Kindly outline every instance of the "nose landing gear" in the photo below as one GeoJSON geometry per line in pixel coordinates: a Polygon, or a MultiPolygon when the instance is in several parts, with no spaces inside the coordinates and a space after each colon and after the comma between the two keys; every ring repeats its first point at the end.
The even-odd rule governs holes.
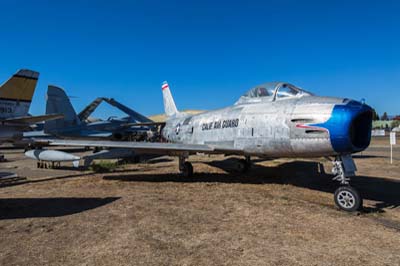
{"type": "Polygon", "coordinates": [[[333,162],[332,173],[336,176],[332,179],[340,182],[341,186],[335,191],[334,196],[334,200],[336,205],[341,209],[345,211],[352,212],[359,210],[362,208],[363,201],[362,198],[357,190],[349,185],[350,177],[355,175],[356,167],[352,158],[351,155],[340,155],[342,156],[337,156],[333,162]]]}
{"type": "Polygon", "coordinates": [[[334,199],[336,204],[340,209],[351,212],[359,210],[362,206],[362,199],[357,190],[350,186],[341,186],[335,191],[334,195],[334,199]]]}

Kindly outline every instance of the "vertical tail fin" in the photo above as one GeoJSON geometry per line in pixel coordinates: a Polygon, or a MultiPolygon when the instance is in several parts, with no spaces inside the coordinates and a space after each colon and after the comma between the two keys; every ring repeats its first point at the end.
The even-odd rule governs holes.
{"type": "Polygon", "coordinates": [[[21,69],[8,80],[0,86],[0,100],[1,118],[21,117],[28,115],[30,105],[36,86],[39,77],[39,73],[31,70],[21,69]]]}
{"type": "Polygon", "coordinates": [[[162,85],[163,98],[165,113],[168,116],[172,116],[178,113],[175,103],[170,91],[167,81],[164,81],[162,85]]]}
{"type": "Polygon", "coordinates": [[[66,127],[76,126],[82,123],[77,115],[68,97],[65,93],[63,89],[55,86],[49,85],[48,88],[47,95],[46,110],[46,114],[54,114],[56,113],[64,115],[64,118],[50,121],[46,121],[44,127],[45,132],[55,131],[58,129],[62,129],[66,127]]]}

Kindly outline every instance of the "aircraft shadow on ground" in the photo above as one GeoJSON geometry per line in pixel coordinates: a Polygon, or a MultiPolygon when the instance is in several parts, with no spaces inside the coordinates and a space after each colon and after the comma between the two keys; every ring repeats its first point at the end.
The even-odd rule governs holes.
{"type": "Polygon", "coordinates": [[[57,217],[79,213],[106,205],[121,198],[119,197],[109,197],[105,198],[12,198],[0,199],[0,220],[11,219],[28,218],[51,217],[57,217]]]}
{"type": "MultiPolygon", "coordinates": [[[[0,188],[4,187],[15,186],[32,183],[38,183],[47,182],[55,180],[59,180],[77,178],[92,176],[95,172],[87,172],[85,173],[78,173],[66,175],[48,177],[36,179],[28,179],[25,177],[18,176],[10,178],[0,178],[0,188]]],[[[120,173],[129,172],[140,171],[137,169],[120,169],[118,170],[114,170],[113,173],[120,173]]],[[[54,170],[72,170],[76,171],[76,168],[72,167],[61,167],[56,169],[51,169],[54,170]]]]}
{"type": "MultiPolygon", "coordinates": [[[[139,171],[137,173],[125,175],[110,175],[102,177],[107,180],[115,180],[139,182],[209,182],[232,183],[255,184],[289,184],[295,186],[324,192],[333,193],[338,188],[339,184],[337,181],[332,181],[333,175],[325,173],[323,165],[317,162],[303,161],[296,161],[284,163],[277,166],[271,166],[253,165],[250,171],[244,174],[236,172],[233,165],[234,159],[225,159],[227,160],[208,162],[209,165],[220,168],[228,173],[196,173],[196,166],[194,175],[190,178],[186,178],[178,174],[144,174],[139,171]]],[[[400,190],[400,181],[391,179],[368,176],[357,176],[352,178],[351,185],[358,189],[364,199],[376,201],[375,208],[366,210],[372,212],[381,210],[384,208],[394,208],[400,206],[400,197],[397,195],[400,190]]]]}
{"type": "Polygon", "coordinates": [[[3,187],[15,186],[20,185],[31,183],[38,183],[56,180],[66,179],[78,177],[89,176],[93,174],[94,173],[89,173],[81,174],[83,173],[80,173],[76,174],[50,177],[38,179],[28,179],[25,177],[21,177],[19,176],[11,178],[0,179],[0,188],[3,187]]]}

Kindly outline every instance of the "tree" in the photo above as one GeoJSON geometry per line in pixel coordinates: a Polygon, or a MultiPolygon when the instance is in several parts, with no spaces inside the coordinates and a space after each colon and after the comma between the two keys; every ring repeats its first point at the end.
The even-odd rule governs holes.
{"type": "Polygon", "coordinates": [[[379,116],[375,109],[373,109],[373,113],[372,117],[373,121],[375,121],[380,120],[379,116]]]}
{"type": "Polygon", "coordinates": [[[399,127],[400,125],[400,120],[396,120],[394,121],[393,121],[391,126],[392,128],[392,129],[396,127],[399,127]]]}
{"type": "Polygon", "coordinates": [[[389,120],[388,117],[387,113],[385,111],[381,118],[381,120],[385,121],[389,120]]]}

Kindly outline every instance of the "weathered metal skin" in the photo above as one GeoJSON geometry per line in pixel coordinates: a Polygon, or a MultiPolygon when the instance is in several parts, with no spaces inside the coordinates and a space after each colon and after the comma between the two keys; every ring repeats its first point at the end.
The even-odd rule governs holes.
{"type": "Polygon", "coordinates": [[[370,139],[368,133],[361,134],[360,131],[370,131],[372,120],[369,116],[371,108],[367,105],[341,98],[319,97],[306,92],[300,93],[292,97],[277,98],[278,84],[272,96],[247,99],[243,95],[235,105],[221,109],[191,116],[178,113],[170,117],[162,133],[167,140],[177,143],[196,144],[205,144],[224,150],[240,151],[245,155],[253,155],[271,157],[304,157],[327,156],[358,152],[368,147],[370,139]],[[360,114],[366,114],[364,119],[360,123],[358,133],[364,139],[358,143],[358,147],[354,145],[359,137],[354,135],[354,122],[360,114]]]}

